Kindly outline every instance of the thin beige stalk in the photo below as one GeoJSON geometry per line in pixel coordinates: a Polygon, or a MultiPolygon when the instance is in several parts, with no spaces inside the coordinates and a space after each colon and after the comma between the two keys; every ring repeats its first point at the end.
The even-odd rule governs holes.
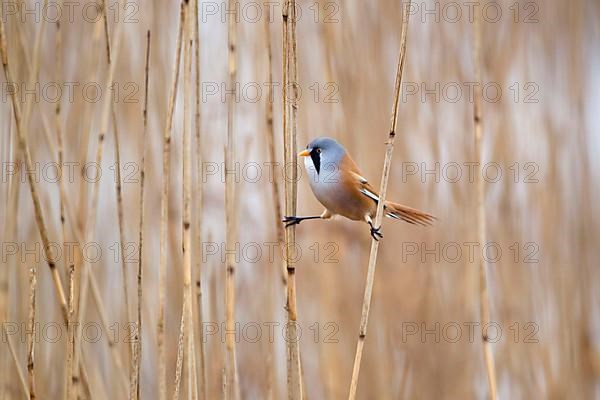
{"type": "MultiPolygon", "coordinates": [[[[16,241],[17,233],[17,229],[16,218],[9,218],[9,215],[18,215],[20,179],[17,179],[13,174],[8,178],[6,206],[4,215],[3,234],[2,238],[6,241],[16,241]]],[[[17,260],[14,259],[9,262],[5,263],[4,267],[0,269],[0,317],[4,327],[4,322],[8,322],[9,304],[9,271],[12,270],[13,264],[16,270],[17,260]]],[[[19,162],[18,145],[13,128],[13,118],[9,117],[7,123],[7,128],[8,132],[7,136],[8,142],[6,146],[7,153],[5,156],[6,161],[19,162]]],[[[5,394],[7,387],[7,374],[0,374],[0,398],[6,398],[5,394]]],[[[0,367],[3,370],[8,370],[9,356],[7,352],[1,352],[2,364],[0,367]]],[[[10,338],[7,337],[8,346],[11,346],[10,338]]]]}
{"type": "MultiPolygon", "coordinates": [[[[481,326],[487,326],[490,321],[490,303],[488,291],[487,263],[485,257],[481,256],[479,260],[479,266],[480,280],[479,285],[480,293],[480,320],[481,326]]],[[[473,113],[474,129],[474,138],[475,156],[477,165],[481,166],[482,154],[481,144],[482,130],[482,98],[481,87],[474,91],[473,113]]],[[[496,400],[497,396],[497,385],[494,358],[489,340],[486,333],[486,330],[482,329],[482,339],[484,359],[488,381],[490,399],[496,400]]],[[[482,173],[478,173],[476,183],[477,225],[477,235],[480,244],[486,243],[486,219],[484,207],[484,198],[485,188],[482,173]]],[[[475,78],[476,82],[481,83],[481,61],[480,57],[481,37],[481,32],[480,19],[478,13],[475,13],[473,23],[473,51],[475,78]]]]}
{"type": "Polygon", "coordinates": [[[2,326],[3,330],[3,334],[6,339],[7,346],[8,346],[11,357],[15,365],[15,369],[17,373],[19,380],[20,386],[26,398],[29,398],[29,388],[25,377],[23,373],[23,368],[20,364],[15,348],[12,342],[11,335],[7,330],[8,325],[3,323],[2,326]]]}
{"type": "Polygon", "coordinates": [[[191,17],[191,5],[188,0],[186,15],[186,49],[184,55],[184,102],[183,151],[182,161],[183,173],[183,214],[182,229],[183,269],[184,275],[183,279],[184,293],[183,313],[186,319],[185,332],[186,341],[185,346],[187,355],[184,359],[186,366],[188,399],[197,400],[198,396],[196,381],[197,367],[195,361],[195,337],[193,313],[192,264],[191,221],[192,223],[191,208],[192,186],[191,118],[192,114],[192,88],[191,79],[192,75],[193,39],[195,29],[193,25],[195,19],[191,17]]]}
{"type": "MultiPolygon", "coordinates": [[[[32,68],[29,74],[28,87],[33,87],[37,83],[39,83],[40,57],[41,40],[45,32],[46,23],[45,18],[42,18],[35,40],[33,53],[32,68]]],[[[29,124],[32,108],[34,101],[30,100],[25,102],[25,109],[23,115],[23,119],[25,130],[25,135],[27,135],[29,131],[29,124]]],[[[44,0],[43,6],[44,10],[47,6],[48,0],[44,0]]],[[[23,29],[19,37],[23,38],[23,29]]]]}
{"type": "MultiPolygon", "coordinates": [[[[281,222],[282,218],[282,214],[280,198],[280,191],[279,174],[277,173],[276,162],[275,133],[273,115],[274,87],[271,83],[273,79],[272,66],[272,47],[270,29],[271,14],[270,13],[270,7],[266,7],[265,30],[265,35],[267,51],[267,82],[269,82],[268,95],[265,119],[268,131],[266,135],[269,155],[269,160],[271,164],[272,188],[272,200],[275,211],[274,216],[277,241],[283,248],[284,238],[284,228],[281,222]]],[[[284,265],[282,263],[281,275],[284,286],[287,284],[287,273],[284,265]]]]}
{"type": "MultiPolygon", "coordinates": [[[[297,141],[298,79],[296,33],[296,7],[295,0],[291,0],[285,4],[282,11],[283,27],[283,119],[284,135],[284,166],[291,166],[292,176],[285,179],[285,209],[286,215],[296,215],[297,197],[297,162],[296,155],[297,141]],[[287,89],[288,85],[291,89],[291,94],[289,99],[287,89]]],[[[295,225],[290,225],[285,230],[285,265],[287,273],[287,294],[286,299],[287,321],[286,334],[287,364],[288,398],[294,400],[303,398],[303,388],[301,372],[300,355],[297,324],[296,280],[295,275],[296,271],[294,258],[295,240],[295,225]]]]}
{"type": "Polygon", "coordinates": [[[191,16],[189,1],[186,5],[185,31],[184,40],[184,102],[182,160],[182,170],[183,174],[182,185],[183,200],[182,237],[183,265],[183,295],[181,327],[181,336],[178,343],[177,362],[178,367],[176,381],[174,400],[178,400],[181,380],[180,366],[183,361],[185,369],[188,399],[197,399],[196,370],[194,359],[195,350],[194,345],[194,328],[192,310],[192,288],[191,283],[192,279],[191,242],[191,188],[192,184],[191,151],[191,66],[193,45],[192,24],[194,20],[191,16]]]}
{"type": "Polygon", "coordinates": [[[175,372],[174,391],[172,399],[177,400],[179,399],[181,382],[182,378],[183,363],[184,351],[184,343],[185,337],[184,333],[186,322],[184,313],[182,313],[180,320],[180,326],[178,338],[177,349],[177,354],[175,372]]]}
{"type": "Polygon", "coordinates": [[[134,337],[134,346],[132,375],[130,381],[130,393],[129,398],[139,400],[141,392],[140,380],[142,348],[142,312],[143,288],[142,284],[143,272],[143,235],[145,202],[144,198],[145,188],[145,160],[147,129],[148,88],[149,76],[149,65],[150,55],[151,33],[148,29],[147,34],[145,65],[143,119],[142,145],[141,158],[140,181],[140,193],[139,191],[140,203],[138,249],[137,291],[137,306],[136,327],[134,337]]]}
{"type": "MultiPolygon", "coordinates": [[[[236,19],[229,14],[228,19],[228,86],[233,93],[227,100],[227,139],[225,155],[225,169],[230,172],[225,174],[226,240],[226,248],[229,250],[234,248],[237,235],[236,189],[235,180],[231,173],[235,168],[236,152],[234,118],[235,120],[235,103],[237,94],[236,87],[237,62],[236,57],[236,19]]],[[[236,368],[235,339],[235,280],[236,258],[233,251],[227,251],[226,258],[225,305],[226,311],[226,356],[225,365],[226,369],[225,392],[225,399],[238,399],[236,368]]],[[[229,0],[228,7],[232,11],[236,6],[234,0],[229,0]]]]}
{"type": "Polygon", "coordinates": [[[31,267],[29,273],[29,301],[28,332],[28,336],[27,350],[28,348],[27,366],[29,381],[29,399],[32,400],[36,398],[35,391],[35,376],[34,372],[35,362],[35,354],[36,330],[35,328],[36,324],[35,319],[36,297],[37,275],[36,267],[31,267]]]}
{"type": "MultiPolygon", "coordinates": [[[[274,89],[272,83],[273,78],[272,65],[272,47],[270,27],[271,21],[270,7],[267,7],[264,26],[265,32],[265,39],[267,51],[267,81],[269,85],[267,103],[265,113],[265,120],[267,128],[267,132],[265,133],[268,150],[269,160],[271,164],[272,188],[272,200],[275,211],[274,218],[276,237],[280,247],[283,251],[284,241],[284,228],[281,222],[282,218],[282,214],[280,198],[280,185],[276,165],[277,160],[275,142],[275,132],[273,116],[274,89]]],[[[274,344],[270,343],[268,349],[268,353],[266,358],[267,364],[267,386],[266,390],[268,399],[272,399],[276,380],[274,364],[274,344]]],[[[287,284],[287,275],[284,263],[282,261],[280,271],[282,284],[285,288],[287,284]]],[[[269,301],[273,304],[272,294],[271,279],[269,279],[269,301]]]]}
{"type": "MultiPolygon", "coordinates": [[[[55,72],[55,82],[59,84],[62,83],[62,42],[61,17],[59,16],[56,22],[55,53],[56,57],[55,72]]],[[[61,101],[57,101],[55,109],[55,126],[57,142],[58,164],[60,166],[64,165],[64,158],[61,115],[61,101]]],[[[59,202],[61,231],[63,247],[65,247],[67,239],[66,235],[65,214],[65,205],[63,200],[63,196],[60,196],[59,202]]],[[[62,8],[62,0],[56,0],[57,7],[62,8]]],[[[62,180],[62,176],[57,179],[62,180]]]]}
{"type": "MultiPolygon", "coordinates": [[[[401,89],[402,78],[406,54],[407,33],[410,13],[411,0],[410,0],[403,6],[402,23],[402,33],[401,33],[399,58],[395,83],[395,93],[393,105],[390,130],[386,144],[386,150],[379,193],[380,193],[380,200],[378,203],[374,226],[380,228],[383,217],[383,209],[390,171],[398,120],[398,108],[401,89]]],[[[376,266],[379,244],[378,240],[373,239],[371,245],[367,276],[363,302],[360,326],[354,363],[348,398],[354,400],[356,397],[357,388],[364,343],[366,337],[376,266]]]]}
{"type": "Polygon", "coordinates": [[[166,400],[167,395],[166,390],[166,369],[165,334],[165,311],[167,248],[167,234],[169,203],[170,175],[171,133],[179,76],[183,29],[185,22],[185,15],[186,11],[185,0],[180,3],[180,14],[176,47],[175,60],[169,98],[167,114],[163,139],[163,168],[161,202],[160,245],[159,286],[159,312],[157,329],[159,366],[158,372],[159,390],[159,400],[166,400]]]}
{"type": "Polygon", "coordinates": [[[74,398],[73,383],[71,378],[73,374],[73,361],[75,341],[75,336],[73,327],[75,311],[74,305],[75,303],[74,293],[75,283],[75,266],[70,264],[68,274],[69,281],[68,288],[68,308],[69,318],[67,326],[67,347],[65,369],[65,400],[69,400],[74,398]]]}
{"type": "MultiPolygon", "coordinates": [[[[200,98],[201,94],[200,83],[200,49],[199,0],[195,0],[194,5],[195,76],[195,127],[196,149],[196,168],[195,193],[197,198],[195,202],[196,206],[195,224],[195,236],[194,241],[198,249],[202,248],[201,238],[202,226],[202,220],[201,216],[203,209],[203,192],[201,184],[202,168],[202,162],[203,158],[202,151],[201,128],[201,113],[200,98]]],[[[203,312],[202,289],[202,258],[199,251],[197,258],[197,273],[196,290],[197,302],[198,328],[198,349],[199,353],[198,357],[201,371],[198,375],[200,389],[198,390],[201,400],[207,400],[207,380],[206,361],[204,345],[203,328],[204,319],[203,312]]]]}

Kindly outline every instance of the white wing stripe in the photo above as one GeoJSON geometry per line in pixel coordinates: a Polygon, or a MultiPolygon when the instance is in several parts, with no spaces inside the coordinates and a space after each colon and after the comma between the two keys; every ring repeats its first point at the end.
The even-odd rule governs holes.
{"type": "Polygon", "coordinates": [[[368,197],[372,199],[377,202],[379,201],[379,197],[375,194],[365,188],[361,188],[360,191],[360,192],[364,194],[368,197]]]}

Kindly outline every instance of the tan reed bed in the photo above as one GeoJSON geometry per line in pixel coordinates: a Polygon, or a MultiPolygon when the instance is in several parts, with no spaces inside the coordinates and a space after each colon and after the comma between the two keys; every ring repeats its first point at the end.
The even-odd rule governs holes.
{"type": "MultiPolygon", "coordinates": [[[[383,219],[383,208],[387,191],[388,182],[391,169],[391,164],[398,121],[398,109],[401,91],[402,77],[406,55],[406,49],[408,26],[409,21],[411,1],[410,0],[403,6],[402,21],[402,33],[400,43],[400,50],[395,85],[395,93],[392,111],[391,124],[386,145],[386,150],[379,193],[381,198],[378,203],[374,226],[380,227],[383,219]]],[[[367,330],[377,259],[379,244],[378,240],[372,239],[362,310],[358,339],[348,398],[354,400],[356,397],[360,368],[367,330]]]]}

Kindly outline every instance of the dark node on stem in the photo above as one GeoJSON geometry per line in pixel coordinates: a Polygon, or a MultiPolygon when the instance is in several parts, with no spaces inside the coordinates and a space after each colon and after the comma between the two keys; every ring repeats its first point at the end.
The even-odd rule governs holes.
{"type": "Polygon", "coordinates": [[[48,264],[49,268],[52,270],[54,270],[56,267],[55,263],[53,261],[49,261],[48,264]]]}
{"type": "Polygon", "coordinates": [[[103,133],[99,135],[99,141],[101,141],[101,143],[104,139],[104,135],[105,137],[104,133],[103,133]]]}
{"type": "Polygon", "coordinates": [[[227,271],[229,274],[233,274],[235,269],[234,270],[234,266],[232,265],[228,265],[227,267],[227,271]]]}
{"type": "Polygon", "coordinates": [[[293,266],[288,266],[287,269],[288,274],[292,275],[295,274],[295,267],[293,266]]]}
{"type": "Polygon", "coordinates": [[[474,121],[477,123],[480,123],[481,119],[479,115],[475,115],[474,117],[474,121]]]}
{"type": "Polygon", "coordinates": [[[190,223],[186,221],[185,223],[184,221],[184,229],[187,230],[190,228],[190,223]]]}
{"type": "Polygon", "coordinates": [[[65,219],[64,215],[61,215],[60,218],[61,223],[63,224],[65,223],[65,219]]]}
{"type": "Polygon", "coordinates": [[[201,282],[198,280],[196,281],[196,285],[199,289],[201,285],[201,282]]]}
{"type": "Polygon", "coordinates": [[[170,136],[165,139],[166,144],[170,144],[171,141],[171,137],[170,136]]]}

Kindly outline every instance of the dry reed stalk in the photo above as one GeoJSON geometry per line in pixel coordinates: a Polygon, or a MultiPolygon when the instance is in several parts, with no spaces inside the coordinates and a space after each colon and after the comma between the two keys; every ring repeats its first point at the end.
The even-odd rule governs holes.
{"type": "Polygon", "coordinates": [[[169,100],[163,140],[163,168],[161,202],[160,245],[159,286],[159,312],[157,328],[159,367],[158,371],[159,375],[158,379],[159,383],[159,400],[166,400],[166,372],[165,333],[165,313],[167,246],[167,231],[169,204],[170,174],[171,136],[172,124],[178,85],[183,31],[186,15],[186,0],[182,0],[180,6],[180,13],[177,39],[176,46],[175,60],[171,84],[169,100]]]}
{"type": "Polygon", "coordinates": [[[18,356],[17,356],[15,348],[12,342],[11,336],[7,330],[7,325],[2,323],[3,333],[6,338],[6,342],[9,349],[10,355],[15,365],[15,369],[17,373],[19,380],[20,386],[26,398],[30,397],[29,391],[29,387],[27,383],[26,379],[23,373],[23,369],[19,362],[18,356]]]}
{"type": "Polygon", "coordinates": [[[132,375],[130,379],[130,393],[129,398],[139,400],[141,392],[140,387],[141,358],[142,354],[142,310],[143,288],[142,284],[143,272],[143,239],[144,216],[145,171],[145,158],[146,148],[147,126],[148,93],[151,34],[149,29],[147,32],[145,64],[144,93],[143,116],[143,129],[141,141],[142,145],[141,158],[140,181],[140,193],[139,191],[140,203],[138,249],[137,291],[137,304],[136,327],[134,337],[134,346],[132,375]]]}
{"type": "MultiPolygon", "coordinates": [[[[272,196],[273,206],[275,210],[274,219],[277,242],[282,250],[284,245],[284,229],[281,222],[282,218],[282,214],[280,198],[280,188],[276,165],[276,160],[275,135],[273,110],[274,92],[273,85],[269,84],[267,104],[265,112],[265,120],[267,128],[266,139],[268,149],[269,159],[271,163],[272,189],[272,196]]],[[[271,83],[273,79],[272,66],[272,48],[270,28],[271,18],[270,7],[267,7],[264,27],[267,52],[267,82],[271,83]]],[[[273,394],[273,386],[276,381],[275,372],[273,362],[274,358],[273,353],[274,346],[270,345],[268,349],[267,360],[267,367],[268,371],[267,382],[267,398],[272,400],[273,394]]],[[[284,263],[282,261],[280,271],[281,277],[284,288],[287,284],[287,276],[284,263]]],[[[269,286],[269,295],[272,296],[272,288],[269,286]]],[[[276,304],[272,300],[271,304],[276,304]]]]}
{"type": "Polygon", "coordinates": [[[184,293],[187,297],[184,301],[187,321],[186,328],[186,340],[187,354],[186,360],[188,391],[188,398],[192,400],[198,400],[198,388],[196,383],[197,369],[195,353],[195,335],[193,309],[192,264],[192,234],[191,230],[192,218],[191,204],[192,198],[192,138],[191,134],[192,126],[191,120],[192,112],[192,86],[191,82],[192,72],[192,63],[194,43],[194,28],[193,23],[195,19],[191,17],[191,6],[197,2],[190,4],[188,0],[187,37],[188,49],[185,54],[186,59],[184,63],[184,120],[183,143],[183,224],[182,245],[184,260],[184,293]]]}
{"type": "Polygon", "coordinates": [[[36,324],[35,319],[36,297],[37,275],[37,271],[35,267],[31,267],[29,273],[29,305],[28,328],[27,335],[28,333],[27,354],[28,352],[27,361],[27,366],[29,381],[29,399],[32,400],[36,398],[35,391],[35,376],[34,372],[35,362],[35,328],[36,324]]]}
{"type": "Polygon", "coordinates": [[[73,398],[73,386],[71,378],[73,374],[73,362],[75,339],[73,327],[75,311],[75,267],[72,263],[69,268],[68,279],[69,284],[68,289],[68,306],[69,318],[67,326],[67,346],[65,368],[65,400],[69,400],[73,398]]]}
{"type": "MultiPolygon", "coordinates": [[[[46,24],[45,18],[42,18],[35,40],[33,52],[32,69],[29,75],[28,87],[32,87],[37,82],[39,82],[40,56],[41,41],[43,36],[44,36],[46,24]]],[[[32,108],[34,101],[30,100],[25,102],[25,109],[23,115],[23,119],[25,131],[25,135],[27,135],[29,131],[29,124],[32,108]]],[[[48,0],[44,0],[43,6],[45,10],[47,6],[48,0]]],[[[23,32],[21,29],[21,39],[23,39],[23,32]]]]}
{"type": "MultiPolygon", "coordinates": [[[[380,227],[383,219],[383,207],[387,190],[396,133],[398,118],[398,111],[403,71],[405,62],[407,37],[411,0],[410,0],[403,6],[402,21],[402,30],[400,44],[399,58],[395,83],[395,93],[393,105],[390,130],[386,144],[386,150],[379,193],[380,193],[380,200],[378,203],[374,226],[380,227]]],[[[364,295],[358,339],[348,398],[354,400],[356,397],[357,388],[364,343],[366,337],[376,266],[379,244],[378,240],[372,239],[371,245],[367,276],[364,295]]]]}
{"type": "MultiPolygon", "coordinates": [[[[233,92],[227,103],[227,139],[225,151],[225,168],[227,172],[225,176],[226,247],[228,250],[234,248],[237,235],[236,189],[235,180],[231,175],[235,168],[236,156],[236,149],[234,119],[235,118],[236,84],[237,67],[236,62],[236,18],[228,15],[228,86],[233,92]]],[[[226,258],[225,304],[226,312],[226,359],[225,364],[226,368],[225,399],[238,399],[238,394],[236,370],[235,337],[235,280],[236,258],[233,251],[227,251],[226,258]]],[[[236,5],[234,0],[228,0],[229,11],[235,9],[236,5]]]]}
{"type": "MultiPolygon", "coordinates": [[[[297,161],[295,153],[297,146],[298,73],[297,62],[296,27],[296,5],[295,0],[290,0],[284,5],[282,13],[283,27],[283,119],[284,135],[284,166],[291,166],[292,178],[286,176],[285,183],[285,209],[286,215],[296,215],[297,195],[297,161]],[[287,89],[290,84],[292,95],[289,101],[287,89]]],[[[297,326],[297,305],[294,252],[295,246],[295,225],[290,225],[285,230],[285,265],[287,273],[287,286],[286,299],[287,321],[286,334],[287,364],[288,398],[293,399],[300,399],[304,398],[302,381],[299,344],[297,326]]]]}
{"type": "MultiPolygon", "coordinates": [[[[480,277],[479,286],[480,294],[480,321],[482,326],[487,326],[490,321],[490,303],[488,292],[487,263],[485,257],[481,256],[479,260],[479,269],[480,277]]],[[[482,154],[481,144],[482,130],[482,97],[481,88],[474,91],[473,113],[475,158],[478,166],[481,166],[482,154]]],[[[477,225],[477,235],[480,244],[486,243],[486,219],[484,207],[484,198],[485,188],[482,173],[478,173],[476,183],[477,225]]],[[[486,334],[486,330],[482,329],[482,342],[490,395],[491,400],[497,399],[497,384],[494,359],[490,343],[486,334]]],[[[481,32],[480,19],[478,13],[475,13],[473,23],[473,56],[476,82],[481,83],[481,61],[480,57],[481,37],[481,32]]]]}
{"type": "MultiPolygon", "coordinates": [[[[199,4],[200,0],[195,0],[194,7],[195,75],[195,128],[196,150],[196,174],[195,187],[194,191],[197,198],[194,204],[196,204],[195,227],[195,236],[194,241],[198,247],[198,249],[202,249],[201,237],[202,227],[203,195],[201,184],[203,154],[202,153],[201,128],[201,105],[200,101],[201,91],[200,84],[201,80],[200,71],[200,45],[199,4]]],[[[196,292],[197,301],[198,329],[198,357],[201,371],[198,375],[200,389],[198,390],[201,400],[207,400],[207,378],[205,350],[203,332],[203,322],[204,324],[202,293],[202,256],[200,253],[197,258],[197,263],[196,267],[197,271],[196,292]]]]}
{"type": "Polygon", "coordinates": [[[192,72],[191,67],[193,45],[192,32],[192,21],[189,2],[186,2],[186,10],[184,42],[184,111],[182,157],[182,171],[183,175],[182,184],[183,202],[182,235],[183,267],[183,291],[182,314],[177,356],[177,368],[174,400],[178,400],[181,380],[181,367],[183,361],[186,367],[187,394],[189,399],[197,399],[197,386],[195,385],[196,367],[194,359],[195,350],[194,345],[194,328],[192,310],[192,287],[191,232],[191,180],[192,176],[191,165],[191,76],[192,72]]]}
{"type": "MultiPolygon", "coordinates": [[[[269,155],[271,165],[272,187],[272,199],[275,210],[274,219],[277,238],[277,242],[283,247],[284,241],[284,229],[281,222],[282,218],[282,214],[280,198],[280,191],[279,176],[276,170],[276,159],[275,134],[273,113],[274,90],[273,85],[269,84],[268,95],[265,119],[268,131],[266,135],[269,155]]],[[[272,68],[272,47],[270,29],[271,14],[270,13],[270,7],[266,7],[265,34],[267,53],[267,82],[271,83],[273,79],[272,68]]],[[[285,267],[282,262],[281,276],[284,287],[287,283],[287,275],[285,267]]]]}
{"type": "Polygon", "coordinates": [[[110,34],[109,30],[108,17],[108,13],[107,0],[102,0],[102,5],[103,21],[105,37],[106,52],[107,60],[107,64],[111,65],[110,64],[112,60],[111,51],[110,34]]]}
{"type": "MultiPolygon", "coordinates": [[[[120,258],[122,269],[122,273],[124,304],[127,326],[132,322],[131,311],[130,312],[128,289],[128,278],[126,258],[126,247],[124,227],[125,223],[124,218],[122,187],[121,166],[119,136],[118,128],[116,120],[116,115],[114,107],[114,103],[111,103],[111,110],[114,134],[115,162],[115,168],[116,172],[115,176],[115,180],[117,203],[118,225],[120,248],[120,258]]],[[[131,363],[133,340],[128,347],[128,353],[129,359],[128,366],[131,363]]],[[[135,332],[131,332],[132,337],[135,332]]]]}
{"type": "MultiPolygon", "coordinates": [[[[57,83],[62,82],[61,76],[62,66],[62,42],[61,17],[59,16],[56,22],[55,52],[56,56],[55,75],[55,82],[57,83]]],[[[55,126],[57,142],[58,160],[59,166],[63,166],[64,159],[61,116],[61,102],[57,100],[55,110],[55,126]]],[[[65,219],[65,207],[63,199],[63,196],[60,196],[59,203],[62,238],[63,248],[67,242],[65,219]]],[[[57,5],[60,9],[62,6],[62,0],[56,0],[57,5]]],[[[62,180],[61,176],[58,180],[62,180]]]]}
{"type": "MultiPolygon", "coordinates": [[[[75,361],[75,365],[77,365],[82,351],[82,327],[86,313],[88,287],[91,281],[92,291],[96,293],[93,296],[96,300],[98,308],[101,308],[99,292],[95,281],[90,277],[93,277],[89,260],[84,257],[81,269],[78,315],[76,331],[76,341],[74,357],[75,361]]],[[[93,183],[91,190],[91,199],[92,203],[85,227],[85,243],[91,243],[92,241],[97,220],[96,216],[98,207],[99,195],[99,186],[100,178],[93,183]]],[[[108,123],[111,107],[111,96],[105,96],[101,117],[101,123],[98,135],[98,141],[95,161],[97,165],[101,165],[102,161],[104,143],[106,134],[108,130],[108,123]]],[[[115,61],[120,48],[122,24],[116,24],[114,35],[115,35],[115,52],[113,61],[109,66],[104,93],[109,93],[112,86],[116,62],[115,61]]],[[[115,346],[111,346],[112,353],[115,354],[115,360],[118,362],[117,367],[121,371],[121,365],[117,350],[115,346]]],[[[101,313],[101,319],[104,320],[104,318],[101,313]]]]}
{"type": "MultiPolygon", "coordinates": [[[[20,180],[11,175],[8,180],[5,218],[2,238],[6,241],[11,240],[16,241],[17,234],[16,227],[16,218],[9,218],[8,215],[18,215],[19,195],[20,180]]],[[[2,322],[8,322],[9,304],[9,272],[12,268],[12,263],[7,262],[4,268],[0,268],[0,317],[2,322]]],[[[13,162],[20,162],[15,157],[18,153],[18,144],[14,137],[13,122],[13,117],[8,117],[8,139],[6,160],[13,160],[13,162]]],[[[0,395],[4,399],[7,383],[5,382],[7,374],[0,374],[0,395]]],[[[2,352],[2,370],[7,370],[9,363],[9,356],[6,352],[2,352]]],[[[12,352],[12,344],[7,336],[7,343],[12,352]]],[[[13,259],[15,265],[17,260],[13,259]]]]}
{"type": "Polygon", "coordinates": [[[180,389],[182,377],[183,364],[184,350],[184,346],[185,334],[184,334],[186,323],[186,318],[183,312],[180,319],[180,328],[178,338],[176,363],[175,372],[174,391],[172,399],[177,400],[179,399],[180,389]]]}

